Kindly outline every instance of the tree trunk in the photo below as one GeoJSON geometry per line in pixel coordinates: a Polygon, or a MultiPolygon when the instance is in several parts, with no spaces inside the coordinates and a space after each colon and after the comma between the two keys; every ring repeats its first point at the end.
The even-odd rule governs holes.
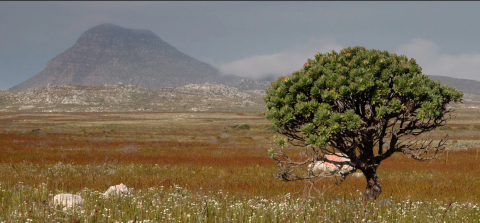
{"type": "Polygon", "coordinates": [[[377,167],[373,165],[372,165],[361,171],[364,173],[367,182],[366,189],[365,193],[363,197],[364,203],[371,199],[375,200],[378,198],[382,191],[382,187],[378,179],[376,172],[377,167]]]}

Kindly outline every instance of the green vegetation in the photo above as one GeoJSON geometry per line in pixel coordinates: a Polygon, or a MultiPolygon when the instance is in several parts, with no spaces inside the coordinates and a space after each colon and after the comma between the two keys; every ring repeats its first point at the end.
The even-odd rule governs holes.
{"type": "Polygon", "coordinates": [[[463,93],[453,88],[441,84],[422,74],[422,69],[413,58],[409,59],[403,55],[390,54],[386,51],[368,50],[363,47],[349,47],[338,52],[317,53],[314,60],[309,59],[300,70],[296,71],[290,76],[278,78],[266,91],[265,101],[268,109],[264,116],[278,128],[278,132],[287,138],[279,138],[278,142],[283,145],[287,139],[294,146],[308,146],[303,159],[293,158],[298,153],[289,153],[289,149],[281,144],[274,158],[280,167],[276,178],[286,181],[307,180],[323,177],[322,174],[311,174],[311,171],[306,171],[307,165],[322,159],[324,154],[340,152],[350,159],[353,170],[343,174],[342,180],[349,174],[359,170],[364,173],[367,183],[364,200],[376,199],[383,190],[377,175],[377,169],[381,163],[399,151],[407,156],[421,161],[436,158],[437,154],[445,148],[446,136],[435,145],[426,140],[419,140],[418,135],[434,130],[436,127],[444,125],[453,110],[446,107],[451,102],[462,102],[463,93]]]}
{"type": "Polygon", "coordinates": [[[246,130],[250,129],[250,126],[248,124],[244,124],[242,125],[237,125],[231,126],[232,129],[241,130],[246,130]]]}
{"type": "Polygon", "coordinates": [[[440,130],[452,130],[452,128],[450,126],[447,125],[439,127],[440,130]]]}
{"type": "Polygon", "coordinates": [[[362,196],[360,192],[349,194],[341,198],[330,200],[305,200],[299,199],[288,193],[267,198],[261,196],[245,197],[239,197],[225,191],[192,191],[178,185],[153,187],[142,189],[131,188],[131,196],[105,198],[101,196],[102,191],[98,191],[85,188],[77,192],[85,201],[81,208],[63,210],[59,207],[55,208],[47,206],[45,202],[51,197],[46,184],[41,184],[37,186],[9,188],[0,185],[0,190],[9,192],[0,192],[0,196],[9,203],[10,210],[0,212],[0,221],[13,222],[55,222],[59,221],[78,222],[126,222],[130,221],[151,222],[293,222],[360,222],[364,220],[384,222],[472,222],[480,219],[480,208],[476,205],[468,203],[433,201],[415,201],[407,200],[400,202],[396,202],[390,199],[385,199],[379,202],[369,204],[368,209],[374,210],[374,214],[365,216],[361,202],[362,196]]]}

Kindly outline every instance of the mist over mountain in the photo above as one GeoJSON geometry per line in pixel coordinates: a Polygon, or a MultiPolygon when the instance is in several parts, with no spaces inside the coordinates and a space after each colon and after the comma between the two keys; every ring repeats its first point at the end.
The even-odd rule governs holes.
{"type": "Polygon", "coordinates": [[[48,86],[71,85],[93,86],[108,83],[119,83],[136,85],[148,89],[157,89],[181,86],[188,84],[201,84],[207,82],[227,83],[241,80],[240,78],[232,75],[223,77],[216,68],[208,64],[186,55],[164,41],[150,30],[127,29],[113,24],[102,24],[86,30],[78,39],[74,45],[48,62],[44,70],[22,83],[11,88],[10,90],[19,91],[35,88],[43,88],[48,86]]]}

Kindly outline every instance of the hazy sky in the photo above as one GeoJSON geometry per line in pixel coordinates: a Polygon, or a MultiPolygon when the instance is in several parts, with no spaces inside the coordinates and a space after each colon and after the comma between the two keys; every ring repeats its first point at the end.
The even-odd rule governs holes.
{"type": "Polygon", "coordinates": [[[351,46],[363,46],[369,49],[385,50],[416,58],[425,74],[480,80],[480,2],[416,2],[412,1],[396,2],[357,2],[351,1],[333,2],[219,2],[215,1],[205,2],[127,2],[8,2],[0,1],[0,90],[4,90],[20,83],[42,71],[49,60],[71,47],[83,32],[92,27],[104,23],[111,23],[127,28],[151,30],[168,43],[186,54],[215,66],[224,72],[246,77],[261,78],[270,75],[288,75],[301,68],[303,63],[317,52],[329,52],[351,46]]]}

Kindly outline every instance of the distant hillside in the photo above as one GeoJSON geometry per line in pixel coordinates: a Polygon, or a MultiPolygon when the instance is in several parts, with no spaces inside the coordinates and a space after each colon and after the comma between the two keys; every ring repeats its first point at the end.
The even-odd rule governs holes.
{"type": "Polygon", "coordinates": [[[250,90],[246,91],[220,84],[189,84],[181,87],[171,88],[166,88],[158,90],[151,90],[132,85],[116,84],[102,84],[104,85],[92,86],[66,85],[49,87],[38,89],[31,89],[19,92],[13,91],[0,91],[0,112],[109,112],[132,111],[226,111],[256,110],[259,111],[266,108],[262,98],[266,91],[256,90],[250,90]]]}
{"type": "Polygon", "coordinates": [[[225,83],[238,82],[240,78],[233,76],[224,77],[220,75],[217,69],[210,65],[189,56],[181,52],[161,39],[153,31],[145,30],[128,29],[112,24],[102,24],[89,29],[80,36],[74,45],[48,62],[44,70],[22,83],[9,89],[19,91],[36,88],[43,88],[50,84],[51,86],[70,85],[92,86],[107,83],[119,83],[136,85],[148,89],[159,89],[167,87],[175,87],[193,83],[201,84],[207,82],[225,83]]]}
{"type": "MultiPolygon", "coordinates": [[[[234,87],[221,84],[189,84],[179,87],[171,87],[155,90],[147,89],[133,85],[117,84],[105,84],[94,86],[64,85],[60,86],[49,86],[44,88],[32,89],[18,92],[14,91],[0,91],[0,112],[109,112],[132,111],[158,111],[162,112],[175,111],[239,111],[243,110],[254,111],[264,111],[266,107],[263,97],[265,93],[265,89],[270,83],[263,81],[254,81],[242,78],[234,87]]],[[[454,106],[464,108],[480,108],[480,97],[476,88],[471,86],[479,85],[479,81],[465,80],[446,77],[432,76],[433,80],[439,80],[443,83],[466,92],[478,93],[477,94],[465,93],[463,104],[450,104],[454,106]]]]}
{"type": "Polygon", "coordinates": [[[464,92],[465,93],[469,94],[480,95],[480,81],[471,80],[465,79],[461,79],[443,76],[439,76],[427,75],[428,76],[434,80],[437,81],[439,80],[442,84],[445,84],[451,87],[453,87],[464,92]]]}

